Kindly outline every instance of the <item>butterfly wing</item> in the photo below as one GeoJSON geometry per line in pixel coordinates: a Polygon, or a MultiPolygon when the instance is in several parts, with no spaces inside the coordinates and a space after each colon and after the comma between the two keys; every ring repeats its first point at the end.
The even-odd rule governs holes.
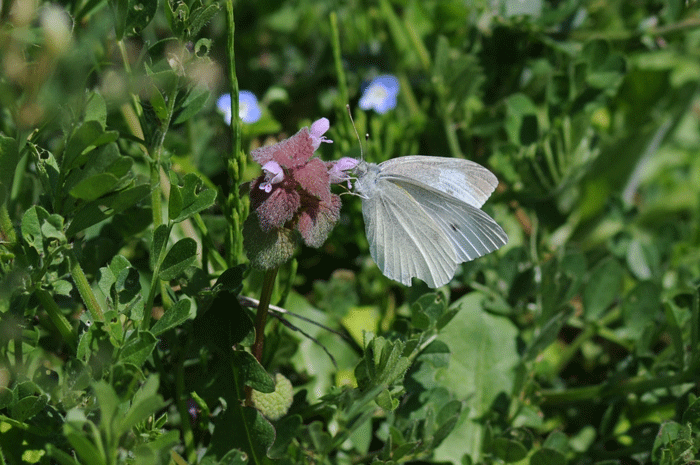
{"type": "Polygon", "coordinates": [[[435,220],[405,188],[379,177],[370,195],[362,199],[362,207],[366,233],[372,258],[384,275],[410,287],[412,277],[417,277],[433,288],[441,286],[450,281],[455,274],[458,262],[452,240],[435,220]]]}
{"type": "Polygon", "coordinates": [[[401,179],[409,179],[430,186],[436,190],[465,202],[473,207],[480,208],[499,184],[496,176],[487,169],[476,163],[468,160],[452,158],[412,155],[387,160],[379,165],[382,176],[388,178],[395,177],[401,179]]]}
{"type": "Polygon", "coordinates": [[[396,185],[411,196],[420,206],[423,211],[438,225],[450,240],[456,254],[457,262],[460,263],[474,259],[496,250],[507,243],[507,235],[499,225],[487,214],[481,210],[459,199],[446,194],[414,180],[391,178],[390,182],[396,185]]]}

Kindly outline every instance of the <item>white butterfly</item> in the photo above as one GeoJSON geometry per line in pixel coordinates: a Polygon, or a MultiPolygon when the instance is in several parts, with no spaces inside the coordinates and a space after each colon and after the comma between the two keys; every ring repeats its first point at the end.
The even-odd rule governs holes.
{"type": "Polygon", "coordinates": [[[507,243],[507,235],[499,225],[480,208],[498,185],[498,180],[490,171],[476,163],[461,159],[425,156],[404,156],[376,164],[359,161],[353,172],[357,178],[354,190],[362,199],[362,209],[371,256],[385,276],[409,286],[413,277],[419,278],[432,288],[440,287],[452,279],[460,263],[472,260],[498,249],[507,243]]]}

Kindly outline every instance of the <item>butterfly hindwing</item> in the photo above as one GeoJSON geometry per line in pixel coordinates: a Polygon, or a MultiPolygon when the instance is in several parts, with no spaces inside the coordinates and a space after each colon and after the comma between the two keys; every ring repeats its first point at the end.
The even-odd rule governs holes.
{"type": "Polygon", "coordinates": [[[458,262],[453,243],[445,232],[405,189],[394,183],[380,179],[373,196],[363,200],[363,213],[367,238],[370,245],[370,254],[384,275],[406,285],[411,285],[411,277],[417,277],[433,288],[445,285],[454,275],[458,262]]]}

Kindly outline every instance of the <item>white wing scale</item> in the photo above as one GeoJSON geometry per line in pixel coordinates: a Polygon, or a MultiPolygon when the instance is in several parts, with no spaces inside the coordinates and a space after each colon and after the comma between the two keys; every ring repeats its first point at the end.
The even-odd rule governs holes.
{"type": "Polygon", "coordinates": [[[371,255],[384,275],[406,285],[411,285],[411,277],[417,277],[433,288],[444,285],[452,279],[459,263],[471,260],[496,250],[507,242],[507,236],[501,227],[489,216],[479,209],[497,186],[498,180],[490,171],[471,161],[438,157],[408,156],[390,160],[377,165],[362,162],[358,167],[356,190],[363,198],[363,215],[371,255]]]}
{"type": "Polygon", "coordinates": [[[423,185],[428,185],[439,191],[463,201],[477,208],[482,206],[498,185],[497,177],[487,169],[474,162],[462,159],[415,155],[411,155],[388,160],[380,164],[381,175],[387,177],[394,176],[411,180],[423,185]]]}
{"type": "Polygon", "coordinates": [[[372,258],[384,275],[410,287],[412,277],[417,277],[432,287],[438,287],[446,283],[454,276],[458,263],[455,251],[449,238],[444,232],[407,191],[388,181],[378,180],[376,195],[363,200],[363,216],[365,220],[365,228],[372,258]]]}

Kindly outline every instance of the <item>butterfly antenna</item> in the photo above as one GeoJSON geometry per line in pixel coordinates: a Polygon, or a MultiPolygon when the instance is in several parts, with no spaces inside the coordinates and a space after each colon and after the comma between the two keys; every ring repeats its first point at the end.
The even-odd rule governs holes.
{"type": "MultiPolygon", "coordinates": [[[[363,145],[358,132],[351,112],[350,105],[346,103],[346,108],[348,112],[352,125],[358,141],[360,148],[360,158],[363,162],[364,160],[363,145]]],[[[366,134],[366,140],[368,140],[370,134],[366,134]]]]}

